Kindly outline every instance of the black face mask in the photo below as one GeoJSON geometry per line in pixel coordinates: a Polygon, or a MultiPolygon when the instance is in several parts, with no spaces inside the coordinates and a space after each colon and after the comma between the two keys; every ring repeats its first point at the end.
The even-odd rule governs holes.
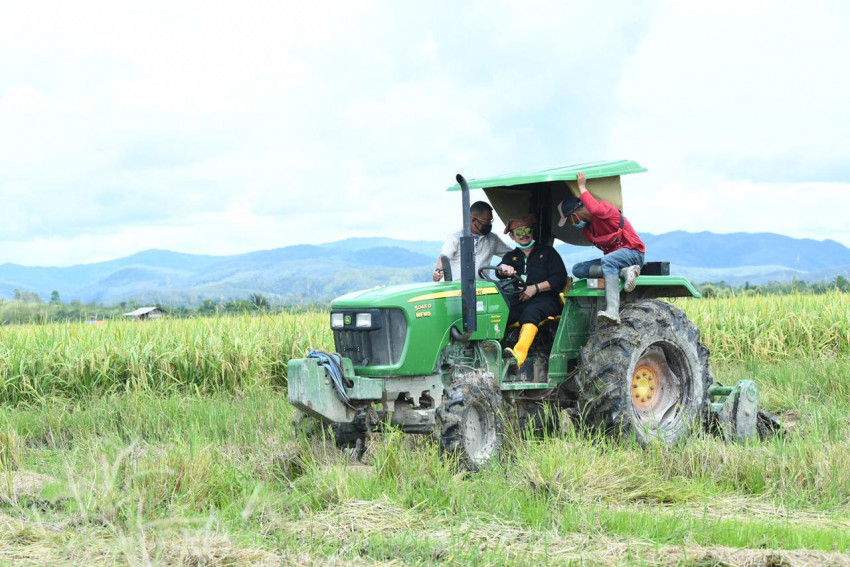
{"type": "Polygon", "coordinates": [[[492,224],[487,224],[479,223],[479,231],[482,235],[486,235],[489,234],[492,230],[492,224]]]}

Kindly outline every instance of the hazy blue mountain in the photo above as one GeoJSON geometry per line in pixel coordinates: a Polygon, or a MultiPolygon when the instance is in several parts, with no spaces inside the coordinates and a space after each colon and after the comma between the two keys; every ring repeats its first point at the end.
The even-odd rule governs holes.
{"type": "MultiPolygon", "coordinates": [[[[53,290],[58,290],[63,301],[77,299],[110,303],[130,300],[170,303],[195,303],[205,299],[223,300],[248,297],[251,293],[261,293],[273,300],[292,302],[325,300],[353,290],[396,283],[429,280],[442,241],[413,241],[384,238],[354,238],[320,245],[299,245],[226,256],[196,255],[160,250],[149,250],[112,261],[64,267],[30,267],[11,264],[0,265],[0,299],[11,299],[16,291],[37,293],[46,301],[53,290]]],[[[722,281],[735,285],[791,280],[831,281],[838,275],[850,276],[850,249],[830,240],[797,239],[775,234],[727,234],[672,232],[660,235],[641,234],[648,247],[647,260],[669,260],[672,273],[687,277],[694,282],[722,281]]],[[[594,247],[556,246],[570,271],[574,263],[602,255],[594,247]]]]}
{"type": "Polygon", "coordinates": [[[443,241],[412,241],[377,237],[375,238],[351,238],[331,243],[321,244],[319,246],[336,250],[358,251],[380,247],[397,247],[433,258],[435,263],[441,249],[443,241]]]}
{"type": "Polygon", "coordinates": [[[222,261],[227,256],[198,255],[179,253],[166,250],[151,249],[146,251],[140,252],[127,257],[102,263],[104,267],[139,265],[156,266],[178,270],[200,270],[214,263],[222,261]]]}
{"type": "Polygon", "coordinates": [[[381,247],[362,249],[352,253],[352,258],[359,262],[364,266],[375,266],[395,268],[412,268],[435,263],[436,256],[428,256],[402,248],[391,246],[379,246],[381,247]]]}
{"type": "Polygon", "coordinates": [[[850,264],[850,249],[832,240],[795,239],[787,236],[769,233],[746,233],[716,234],[708,232],[692,233],[677,231],[660,235],[641,235],[647,247],[649,259],[666,259],[680,266],[714,268],[756,266],[779,266],[807,272],[843,265],[850,264]]]}
{"type": "Polygon", "coordinates": [[[45,289],[48,296],[52,290],[75,290],[80,287],[85,287],[102,278],[107,278],[116,272],[128,267],[137,266],[158,269],[181,271],[188,275],[204,269],[213,262],[221,261],[224,257],[209,256],[178,253],[164,250],[149,250],[123,258],[104,262],[63,267],[33,267],[8,264],[0,265],[0,286],[6,285],[26,291],[35,291],[42,293],[45,289]]]}

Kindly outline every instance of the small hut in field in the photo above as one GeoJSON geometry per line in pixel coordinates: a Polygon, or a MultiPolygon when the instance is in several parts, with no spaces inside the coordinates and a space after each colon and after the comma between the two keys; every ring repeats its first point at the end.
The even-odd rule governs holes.
{"type": "Polygon", "coordinates": [[[161,318],[163,316],[163,312],[157,307],[143,307],[124,314],[124,317],[130,318],[136,320],[152,320],[161,318]]]}

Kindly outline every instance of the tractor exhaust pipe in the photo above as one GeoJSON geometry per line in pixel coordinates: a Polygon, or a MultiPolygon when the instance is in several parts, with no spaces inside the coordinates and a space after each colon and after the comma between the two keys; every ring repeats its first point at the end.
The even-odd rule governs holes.
{"type": "Polygon", "coordinates": [[[471,233],[470,204],[469,189],[467,182],[461,174],[457,174],[456,179],[461,188],[462,194],[463,218],[463,234],[460,239],[460,260],[461,272],[460,277],[462,293],[461,297],[463,332],[464,341],[477,330],[475,270],[474,253],[474,240],[471,233]]]}

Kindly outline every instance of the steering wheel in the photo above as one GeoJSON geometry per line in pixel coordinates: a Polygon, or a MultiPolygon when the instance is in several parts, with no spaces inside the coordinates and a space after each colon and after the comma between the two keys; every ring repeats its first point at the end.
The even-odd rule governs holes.
{"type": "Polygon", "coordinates": [[[518,295],[526,289],[527,285],[525,281],[516,273],[508,278],[502,279],[494,279],[493,276],[499,268],[491,265],[480,268],[478,272],[479,277],[487,281],[494,282],[507,301],[512,296],[518,295]]]}

